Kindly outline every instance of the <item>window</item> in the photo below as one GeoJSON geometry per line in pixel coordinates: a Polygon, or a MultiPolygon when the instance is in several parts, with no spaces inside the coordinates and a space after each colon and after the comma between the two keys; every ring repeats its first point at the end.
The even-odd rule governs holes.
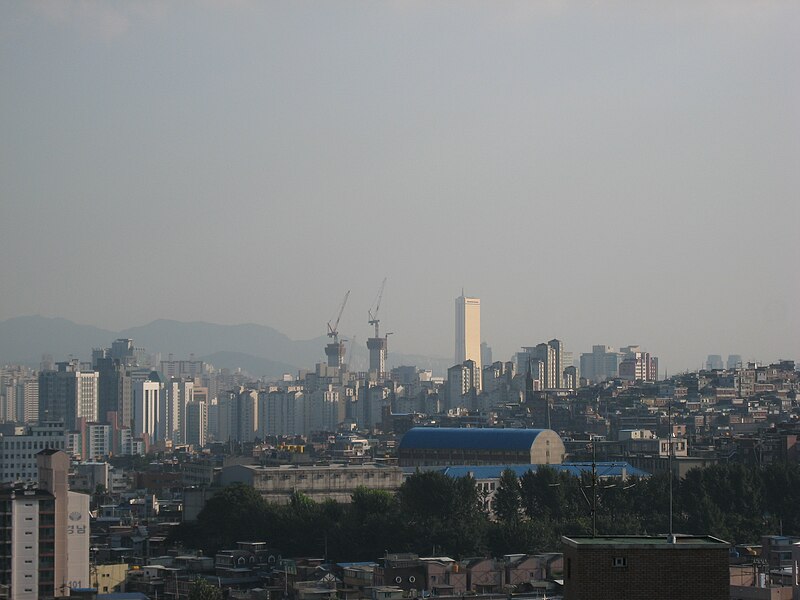
{"type": "Polygon", "coordinates": [[[617,568],[622,568],[627,567],[627,558],[625,557],[614,557],[612,560],[612,567],[617,568]]]}

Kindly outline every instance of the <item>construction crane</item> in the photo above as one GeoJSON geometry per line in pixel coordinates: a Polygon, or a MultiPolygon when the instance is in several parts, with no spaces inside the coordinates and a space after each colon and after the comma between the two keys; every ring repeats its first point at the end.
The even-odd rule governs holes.
{"type": "Polygon", "coordinates": [[[379,290],[376,300],[372,307],[368,311],[369,321],[367,322],[371,325],[374,325],[375,331],[375,338],[379,338],[379,323],[378,314],[386,282],[386,278],[384,278],[379,290]]]}
{"type": "Polygon", "coordinates": [[[328,321],[328,331],[327,336],[333,338],[333,343],[338,343],[338,326],[344,309],[350,294],[350,290],[348,290],[345,295],[340,308],[335,322],[332,327],[331,322],[332,321],[328,321]]]}

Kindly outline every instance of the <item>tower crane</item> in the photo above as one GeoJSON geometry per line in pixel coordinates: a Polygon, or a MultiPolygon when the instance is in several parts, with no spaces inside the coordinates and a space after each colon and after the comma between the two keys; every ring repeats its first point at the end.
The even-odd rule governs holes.
{"type": "Polygon", "coordinates": [[[348,290],[345,295],[338,313],[335,323],[331,326],[331,321],[328,321],[328,331],[327,336],[333,338],[333,343],[338,343],[338,326],[344,309],[350,294],[350,290],[348,290]]]}
{"type": "Polygon", "coordinates": [[[379,323],[378,314],[386,282],[386,278],[384,278],[375,301],[372,308],[368,310],[369,321],[367,322],[371,325],[374,325],[375,331],[375,338],[379,338],[379,323]]]}

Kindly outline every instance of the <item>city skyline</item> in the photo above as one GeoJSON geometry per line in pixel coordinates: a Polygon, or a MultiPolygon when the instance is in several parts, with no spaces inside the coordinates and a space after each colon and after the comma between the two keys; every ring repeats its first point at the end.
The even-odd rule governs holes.
{"type": "MultiPolygon", "coordinates": [[[[5,342],[0,359],[8,364],[36,364],[46,355],[52,360],[93,360],[95,349],[110,339],[118,338],[117,342],[140,343],[144,334],[141,352],[179,358],[184,361],[189,357],[215,354],[221,348],[234,348],[223,366],[227,368],[247,368],[240,364],[227,363],[239,353],[241,360],[260,359],[270,362],[283,358],[288,363],[279,363],[282,373],[326,362],[327,345],[324,336],[303,340],[293,340],[277,329],[253,324],[223,325],[201,322],[168,321],[158,320],[143,326],[117,332],[74,323],[60,318],[53,319],[36,316],[18,318],[29,323],[14,331],[6,331],[5,342]],[[275,336],[293,346],[287,355],[273,345],[275,336]],[[42,340],[42,335],[52,326],[57,327],[53,331],[55,349],[42,340]],[[253,328],[241,345],[231,341],[231,335],[241,336],[247,328],[253,328]],[[10,350],[18,345],[25,347],[20,354],[9,354],[10,350]],[[34,337],[30,340],[22,339],[27,326],[34,337]],[[262,343],[259,343],[258,329],[268,332],[262,343]],[[69,323],[76,329],[67,334],[61,327],[69,323]],[[87,335],[92,336],[95,342],[86,343],[87,335]],[[205,340],[198,346],[192,345],[200,340],[205,340]],[[309,347],[316,356],[309,356],[309,347]],[[216,346],[217,339],[225,340],[216,346]]],[[[588,348],[567,346],[569,359],[564,363],[564,367],[573,365],[579,368],[579,374],[606,371],[606,367],[599,366],[605,359],[590,358],[593,352],[610,352],[615,358],[610,368],[614,372],[623,357],[633,349],[637,351],[649,350],[649,346],[640,344],[624,345],[595,344],[588,348]]],[[[388,364],[393,367],[404,365],[428,366],[426,358],[440,365],[433,370],[442,375],[448,366],[461,363],[454,357],[443,357],[421,351],[417,353],[388,353],[388,364]]],[[[749,354],[727,353],[727,368],[750,363],[767,364],[781,360],[795,360],[790,357],[768,357],[749,354]]],[[[364,363],[355,370],[366,370],[369,360],[369,350],[363,339],[356,335],[345,340],[345,365],[353,360],[352,342],[358,344],[359,351],[356,359],[364,363]]],[[[709,355],[700,364],[674,370],[662,362],[657,372],[659,378],[677,373],[716,368],[708,363],[709,355]]],[[[494,355],[493,361],[518,363],[520,355],[531,349],[530,340],[516,348],[510,356],[494,355]]],[[[563,340],[554,339],[550,341],[563,345],[563,340]]]]}
{"type": "Polygon", "coordinates": [[[799,76],[794,56],[800,7],[790,3],[710,2],[584,4],[379,3],[372,6],[253,3],[181,5],[65,1],[61,3],[7,3],[0,7],[0,211],[0,281],[4,282],[0,320],[34,313],[118,330],[160,319],[269,325],[298,341],[319,337],[347,288],[353,293],[339,326],[344,336],[368,337],[368,308],[381,279],[388,278],[380,325],[392,335],[389,352],[452,355],[452,299],[463,285],[483,301],[482,331],[496,358],[508,358],[523,345],[558,337],[577,353],[599,344],[641,344],[670,371],[699,368],[711,352],[769,361],[800,356],[800,312],[795,310],[800,176],[799,76]]]}

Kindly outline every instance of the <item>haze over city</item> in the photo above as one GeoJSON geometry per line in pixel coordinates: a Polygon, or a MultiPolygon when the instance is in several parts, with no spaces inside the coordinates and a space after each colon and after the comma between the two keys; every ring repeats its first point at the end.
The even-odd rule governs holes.
{"type": "Polygon", "coordinates": [[[503,361],[520,347],[559,337],[576,356],[597,344],[639,344],[659,356],[662,370],[698,369],[709,352],[766,361],[800,356],[797,263],[800,172],[800,68],[796,59],[800,5],[793,3],[710,2],[706,3],[418,3],[113,3],[108,2],[4,3],[0,8],[0,280],[0,320],[37,313],[121,331],[160,318],[269,325],[298,340],[324,335],[348,288],[353,291],[339,327],[343,335],[369,336],[367,313],[385,276],[388,280],[381,310],[383,330],[393,332],[388,351],[453,356],[453,299],[462,292],[481,298],[481,335],[503,361]]]}

